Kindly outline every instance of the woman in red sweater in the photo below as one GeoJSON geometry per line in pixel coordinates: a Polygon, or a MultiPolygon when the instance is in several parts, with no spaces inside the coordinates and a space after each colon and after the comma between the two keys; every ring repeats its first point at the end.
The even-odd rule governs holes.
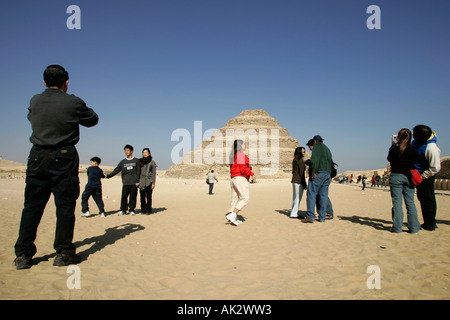
{"type": "Polygon", "coordinates": [[[231,158],[230,171],[231,179],[230,183],[232,195],[231,205],[229,211],[226,217],[231,223],[237,226],[243,222],[237,218],[237,213],[243,209],[249,203],[249,185],[248,181],[250,176],[254,176],[254,173],[250,169],[249,158],[244,154],[245,146],[243,140],[235,140],[233,145],[232,160],[231,158]]]}

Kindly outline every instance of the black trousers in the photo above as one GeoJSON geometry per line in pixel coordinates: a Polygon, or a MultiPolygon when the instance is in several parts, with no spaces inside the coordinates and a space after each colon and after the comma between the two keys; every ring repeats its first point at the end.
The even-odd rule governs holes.
{"type": "Polygon", "coordinates": [[[420,203],[424,222],[423,228],[429,230],[434,230],[436,226],[436,217],[437,207],[435,195],[435,187],[434,189],[435,181],[435,177],[431,177],[422,181],[422,183],[416,187],[417,189],[417,196],[420,203]]]}
{"type": "Polygon", "coordinates": [[[122,188],[121,205],[120,210],[124,212],[126,212],[129,207],[129,211],[134,211],[136,206],[137,194],[137,189],[136,185],[123,185],[122,188]],[[129,198],[129,203],[128,200],[128,196],[129,198]]]}
{"type": "Polygon", "coordinates": [[[152,188],[152,184],[149,185],[149,186],[144,189],[140,189],[140,195],[141,209],[143,212],[147,212],[152,210],[152,192],[153,192],[152,188]]]}
{"type": "Polygon", "coordinates": [[[82,212],[84,213],[88,211],[89,211],[88,201],[91,196],[92,196],[98,208],[100,213],[104,212],[104,203],[102,199],[102,186],[95,188],[85,188],[85,189],[82,195],[82,199],[81,203],[82,207],[82,212]]]}
{"type": "Polygon", "coordinates": [[[56,218],[57,216],[54,244],[54,248],[57,253],[62,253],[71,255],[75,253],[75,247],[73,243],[73,235],[75,223],[75,217],[74,213],[77,199],[80,193],[78,173],[79,161],[77,150],[74,146],[67,146],[57,150],[53,149],[44,149],[33,145],[30,153],[27,166],[24,208],[22,214],[19,230],[19,235],[15,247],[16,256],[25,255],[31,257],[35,255],[37,249],[34,243],[37,235],[37,230],[47,203],[51,194],[53,194],[56,207],[56,218]]]}

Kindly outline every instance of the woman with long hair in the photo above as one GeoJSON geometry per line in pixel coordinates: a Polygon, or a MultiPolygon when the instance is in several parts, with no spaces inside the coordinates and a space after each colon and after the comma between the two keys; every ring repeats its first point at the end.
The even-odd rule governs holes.
{"type": "Polygon", "coordinates": [[[226,219],[236,226],[242,223],[242,221],[238,219],[237,214],[240,211],[249,203],[249,183],[248,181],[250,176],[254,176],[254,173],[250,169],[249,159],[245,153],[245,145],[244,141],[239,139],[234,141],[233,145],[233,149],[230,155],[230,174],[231,178],[230,182],[231,190],[231,205],[229,211],[226,216],[226,219]]]}
{"type": "Polygon", "coordinates": [[[139,185],[140,193],[141,209],[141,213],[148,215],[152,213],[152,194],[155,187],[156,177],[156,169],[157,165],[153,159],[149,148],[144,148],[142,151],[143,157],[139,159],[141,168],[140,173],[140,181],[139,185]]]}
{"type": "Polygon", "coordinates": [[[298,210],[300,202],[302,198],[303,191],[307,189],[307,186],[305,176],[305,165],[304,161],[305,149],[304,147],[297,147],[294,152],[294,158],[292,164],[292,177],[291,181],[293,189],[293,198],[290,216],[292,218],[298,218],[298,210]]]}
{"type": "Polygon", "coordinates": [[[417,152],[415,148],[411,146],[411,130],[404,128],[399,131],[397,136],[392,136],[392,144],[387,159],[390,163],[391,169],[391,173],[389,181],[390,188],[393,206],[392,210],[393,226],[391,231],[397,233],[402,233],[403,216],[402,203],[404,198],[407,212],[407,224],[408,228],[411,233],[417,233],[420,229],[420,224],[418,220],[416,207],[414,202],[415,188],[412,182],[410,171],[415,168],[414,164],[417,157],[417,152]]]}

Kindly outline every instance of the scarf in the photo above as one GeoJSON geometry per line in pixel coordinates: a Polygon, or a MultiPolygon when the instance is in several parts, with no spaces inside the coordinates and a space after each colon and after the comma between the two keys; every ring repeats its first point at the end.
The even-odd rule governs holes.
{"type": "Polygon", "coordinates": [[[149,164],[152,160],[152,156],[148,156],[150,157],[144,157],[139,159],[140,161],[140,166],[142,167],[147,164],[149,164]]]}

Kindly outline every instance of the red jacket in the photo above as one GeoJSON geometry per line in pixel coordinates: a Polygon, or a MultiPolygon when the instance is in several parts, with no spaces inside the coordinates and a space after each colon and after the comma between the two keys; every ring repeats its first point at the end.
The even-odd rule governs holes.
{"type": "Polygon", "coordinates": [[[249,159],[243,152],[237,152],[237,153],[234,159],[234,163],[230,166],[230,170],[231,178],[238,176],[240,176],[244,177],[248,180],[250,176],[254,176],[254,173],[250,170],[249,159]]]}

